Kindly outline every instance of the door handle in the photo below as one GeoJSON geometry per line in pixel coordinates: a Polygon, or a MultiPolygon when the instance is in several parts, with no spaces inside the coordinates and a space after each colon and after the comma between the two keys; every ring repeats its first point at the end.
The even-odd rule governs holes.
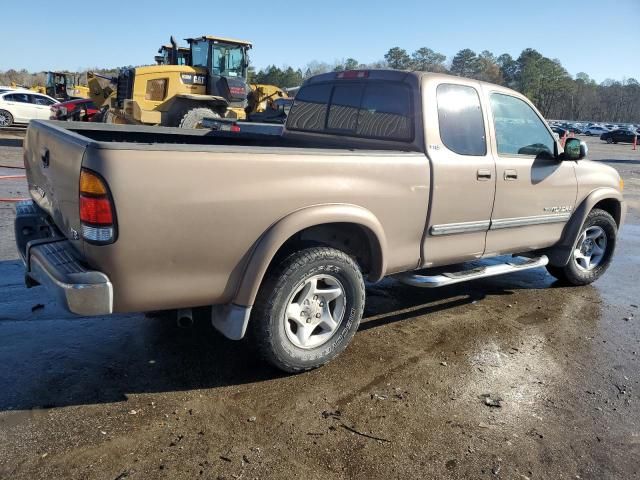
{"type": "Polygon", "coordinates": [[[490,169],[478,169],[477,172],[477,179],[483,181],[491,179],[492,174],[490,169]]]}
{"type": "Polygon", "coordinates": [[[512,169],[506,169],[504,172],[504,180],[507,181],[516,180],[518,177],[517,171],[512,169]]]}

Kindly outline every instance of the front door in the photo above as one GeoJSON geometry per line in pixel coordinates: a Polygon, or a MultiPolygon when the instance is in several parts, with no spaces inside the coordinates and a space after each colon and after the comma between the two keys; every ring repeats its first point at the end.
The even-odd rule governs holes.
{"type": "Polygon", "coordinates": [[[14,121],[20,123],[28,123],[31,118],[30,115],[32,112],[29,98],[29,94],[23,93],[14,93],[10,95],[5,95],[4,99],[11,107],[10,111],[14,117],[14,121]]]}
{"type": "Polygon", "coordinates": [[[556,141],[548,127],[539,114],[524,100],[508,93],[486,91],[491,108],[492,143],[496,164],[497,179],[495,200],[491,221],[491,228],[487,234],[486,257],[503,253],[522,252],[550,246],[559,240],[563,229],[575,206],[577,194],[577,181],[574,168],[574,162],[557,160],[555,153],[557,149],[556,141]]]}
{"type": "Polygon", "coordinates": [[[422,250],[423,268],[480,258],[484,254],[486,235],[489,227],[495,192],[495,160],[488,147],[487,140],[487,113],[481,108],[479,83],[456,78],[455,83],[439,83],[431,81],[426,82],[423,104],[425,118],[427,150],[432,170],[432,190],[429,220],[424,236],[422,250]]]}

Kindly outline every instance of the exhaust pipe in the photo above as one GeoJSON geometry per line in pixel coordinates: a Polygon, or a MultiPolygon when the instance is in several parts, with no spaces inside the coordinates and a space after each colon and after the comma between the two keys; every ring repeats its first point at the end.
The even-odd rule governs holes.
{"type": "Polygon", "coordinates": [[[177,43],[173,35],[170,38],[171,49],[170,60],[170,64],[173,65],[177,65],[178,63],[178,48],[177,43]]]}
{"type": "Polygon", "coordinates": [[[193,327],[194,323],[193,313],[192,309],[180,309],[177,313],[177,326],[180,328],[189,328],[193,327]]]}

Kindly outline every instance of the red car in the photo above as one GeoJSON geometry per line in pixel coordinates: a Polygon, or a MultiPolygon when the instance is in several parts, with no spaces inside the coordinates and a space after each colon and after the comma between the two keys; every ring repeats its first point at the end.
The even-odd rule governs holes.
{"type": "Polygon", "coordinates": [[[93,121],[94,118],[100,111],[94,104],[91,99],[76,99],[52,105],[51,110],[50,119],[55,120],[82,121],[93,121]]]}

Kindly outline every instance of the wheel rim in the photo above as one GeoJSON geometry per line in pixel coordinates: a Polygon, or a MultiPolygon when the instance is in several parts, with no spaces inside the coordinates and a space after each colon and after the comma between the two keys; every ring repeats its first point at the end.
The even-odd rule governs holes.
{"type": "Polygon", "coordinates": [[[300,283],[289,298],[284,316],[284,325],[287,338],[296,346],[303,349],[310,349],[318,347],[329,341],[337,331],[343,319],[345,311],[346,299],[344,288],[338,279],[332,276],[323,274],[313,276],[300,283]]]}
{"type": "Polygon", "coordinates": [[[573,256],[575,264],[580,270],[587,271],[591,271],[602,263],[607,247],[607,239],[606,232],[600,226],[592,226],[584,230],[581,234],[576,245],[573,256]]]}
{"type": "Polygon", "coordinates": [[[9,119],[7,115],[3,113],[0,113],[0,126],[8,126],[9,122],[9,119]]]}

